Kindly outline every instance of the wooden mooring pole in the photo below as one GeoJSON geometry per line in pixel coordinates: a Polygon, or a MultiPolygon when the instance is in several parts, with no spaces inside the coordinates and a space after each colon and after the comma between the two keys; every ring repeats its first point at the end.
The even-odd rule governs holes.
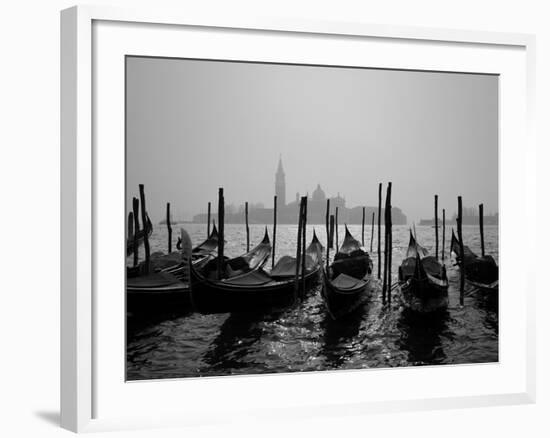
{"type": "Polygon", "coordinates": [[[224,271],[224,192],[223,188],[219,188],[218,199],[218,257],[217,271],[218,279],[222,279],[224,271]]]}
{"type": "Polygon", "coordinates": [[[364,236],[365,232],[365,207],[362,207],[362,245],[364,248],[365,244],[364,236]]]}
{"type": "Polygon", "coordinates": [[[484,231],[484,209],[483,204],[479,204],[479,220],[481,251],[481,256],[484,257],[485,255],[484,231]]]}
{"type": "Polygon", "coordinates": [[[327,199],[326,208],[325,222],[326,230],[326,243],[327,241],[326,247],[327,251],[326,258],[326,265],[328,270],[328,262],[330,251],[330,199],[327,199]]]}
{"type": "Polygon", "coordinates": [[[207,240],[210,236],[210,232],[211,214],[211,202],[208,202],[207,219],[207,240]]]}
{"type": "Polygon", "coordinates": [[[134,224],[133,213],[131,210],[128,214],[127,227],[127,241],[129,241],[133,239],[134,234],[133,230],[134,228],[134,224]]]}
{"type": "Polygon", "coordinates": [[[246,234],[246,251],[249,252],[250,250],[250,243],[249,228],[248,209],[248,202],[245,202],[245,214],[246,234]]]}
{"type": "Polygon", "coordinates": [[[300,269],[301,255],[301,250],[302,246],[301,242],[302,236],[302,226],[303,214],[304,202],[302,196],[299,209],[298,224],[297,240],[296,251],[296,261],[295,284],[295,289],[294,291],[296,299],[298,296],[300,283],[299,282],[300,269]]]}
{"type": "Polygon", "coordinates": [[[166,209],[166,222],[168,233],[168,253],[170,254],[172,251],[172,230],[170,218],[170,204],[168,201],[166,209]]]}
{"type": "Polygon", "coordinates": [[[387,271],[387,295],[388,301],[391,309],[391,302],[392,280],[392,245],[393,241],[392,228],[392,206],[391,202],[392,188],[392,184],[390,181],[388,184],[386,199],[387,235],[388,233],[388,251],[387,262],[388,266],[387,271]]]}
{"type": "Polygon", "coordinates": [[[377,250],[377,254],[378,258],[377,263],[378,263],[377,276],[379,280],[381,277],[381,259],[382,261],[381,254],[381,214],[382,192],[382,183],[379,183],[378,202],[378,236],[377,234],[378,239],[377,246],[378,244],[377,250]]]}
{"type": "Polygon", "coordinates": [[[442,244],[441,257],[442,261],[445,260],[445,241],[446,221],[446,212],[444,208],[442,211],[442,244]]]}
{"type": "Polygon", "coordinates": [[[337,206],[335,209],[335,242],[336,247],[335,249],[337,253],[339,250],[339,242],[338,223],[338,213],[339,209],[337,206]]]}
{"type": "Polygon", "coordinates": [[[374,228],[375,222],[374,224],[375,218],[375,212],[372,212],[371,232],[370,252],[372,255],[373,250],[373,242],[374,232],[374,228]]]}
{"type": "Polygon", "coordinates": [[[386,303],[387,283],[387,263],[388,243],[387,222],[388,224],[387,217],[387,194],[386,196],[386,200],[384,214],[384,246],[383,255],[384,253],[383,261],[382,294],[383,305],[386,303]]]}
{"type": "Polygon", "coordinates": [[[330,217],[330,199],[327,199],[326,208],[325,221],[327,240],[327,246],[331,245],[330,244],[330,225],[329,221],[330,217]]]}
{"type": "Polygon", "coordinates": [[[439,255],[439,232],[438,225],[439,227],[438,218],[438,195],[434,195],[434,212],[435,234],[435,256],[436,260],[438,259],[439,255]]]}
{"type": "Polygon", "coordinates": [[[384,212],[384,259],[383,282],[382,291],[383,297],[383,303],[390,300],[391,278],[391,265],[390,267],[391,260],[390,249],[391,241],[390,243],[391,225],[391,183],[389,183],[387,188],[384,212]]]}
{"type": "Polygon", "coordinates": [[[144,272],[145,274],[149,273],[150,265],[150,249],[147,230],[148,226],[146,207],[145,197],[144,186],[143,184],[139,184],[140,199],[141,209],[141,217],[143,225],[144,233],[143,232],[145,255],[145,261],[144,272]]]}
{"type": "Polygon", "coordinates": [[[138,234],[139,232],[139,200],[134,197],[133,200],[133,213],[134,223],[133,246],[133,266],[138,266],[139,256],[138,252],[139,250],[138,234]]]}
{"type": "Polygon", "coordinates": [[[302,256],[301,265],[302,287],[302,294],[305,294],[306,290],[306,242],[307,220],[307,206],[308,200],[307,195],[304,199],[303,217],[302,220],[303,223],[302,228],[302,243],[301,258],[302,256]]]}
{"type": "Polygon", "coordinates": [[[274,195],[274,206],[273,225],[273,229],[272,256],[272,269],[273,269],[275,261],[276,255],[276,241],[277,219],[277,195],[274,195]]]}
{"type": "Polygon", "coordinates": [[[329,237],[330,235],[330,240],[329,245],[330,249],[333,249],[334,248],[335,228],[335,217],[334,215],[330,215],[330,232],[329,237]]]}
{"type": "Polygon", "coordinates": [[[458,195],[458,203],[457,226],[457,230],[459,243],[460,253],[460,305],[464,305],[464,289],[465,283],[464,285],[465,280],[464,275],[464,251],[462,229],[462,197],[458,195]]]}
{"type": "MultiPolygon", "coordinates": [[[[327,237],[326,256],[326,265],[327,275],[328,273],[329,264],[330,254],[330,246],[329,242],[330,242],[332,238],[331,234],[333,230],[333,226],[332,228],[332,230],[330,226],[328,227],[327,228],[327,237]]],[[[333,219],[332,215],[331,217],[330,215],[330,219],[333,219]]],[[[329,222],[333,224],[333,221],[331,221],[329,222]]]]}

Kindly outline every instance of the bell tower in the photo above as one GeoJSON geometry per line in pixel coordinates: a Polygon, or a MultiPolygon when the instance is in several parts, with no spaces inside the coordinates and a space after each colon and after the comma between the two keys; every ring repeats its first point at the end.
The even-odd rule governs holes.
{"type": "Polygon", "coordinates": [[[281,156],[280,156],[276,173],[275,180],[275,193],[277,196],[278,201],[278,205],[282,206],[282,207],[286,206],[286,191],[285,174],[283,169],[282,160],[281,156]]]}

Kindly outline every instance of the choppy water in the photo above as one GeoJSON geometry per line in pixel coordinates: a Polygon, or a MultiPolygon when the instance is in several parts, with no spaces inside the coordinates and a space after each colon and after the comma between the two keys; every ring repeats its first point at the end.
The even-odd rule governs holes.
{"type": "MultiPolygon", "coordinates": [[[[450,283],[448,309],[433,315],[416,315],[401,306],[399,289],[394,290],[391,307],[383,306],[380,294],[374,294],[369,302],[346,320],[333,321],[325,310],[320,294],[320,285],[313,290],[304,301],[283,312],[267,314],[228,314],[204,315],[185,311],[146,320],[128,317],[127,380],[265,373],[421,365],[478,363],[498,361],[498,298],[472,289],[466,291],[464,306],[459,305],[458,269],[452,266],[449,258],[450,230],[448,226],[445,245],[447,271],[450,283]]],[[[226,252],[228,256],[236,256],[246,251],[245,231],[243,225],[226,225],[226,252]]],[[[408,226],[393,226],[393,282],[397,281],[397,271],[408,244],[408,226]]],[[[295,252],[297,226],[282,225],[277,227],[277,257],[295,252]]],[[[485,228],[486,252],[498,259],[498,226],[485,228]]],[[[156,225],[151,240],[151,250],[167,251],[167,234],[164,226],[156,225]]],[[[429,227],[417,227],[418,242],[433,252],[435,230],[429,227]]],[[[464,226],[464,243],[479,253],[478,227],[464,226]]],[[[205,239],[206,225],[184,224],[195,244],[205,239]]],[[[264,226],[251,225],[251,248],[263,237],[264,226]]],[[[361,240],[361,225],[348,227],[355,237],[361,240]]],[[[370,225],[365,228],[365,247],[370,247],[370,225]]],[[[317,226],[318,238],[325,244],[324,226],[317,226]]],[[[375,230],[373,259],[375,272],[377,264],[375,230]]],[[[307,226],[308,243],[312,235],[312,226],[307,226]]],[[[341,225],[339,234],[343,239],[344,229],[341,225]]],[[[178,233],[176,225],[174,235],[178,233]]]]}

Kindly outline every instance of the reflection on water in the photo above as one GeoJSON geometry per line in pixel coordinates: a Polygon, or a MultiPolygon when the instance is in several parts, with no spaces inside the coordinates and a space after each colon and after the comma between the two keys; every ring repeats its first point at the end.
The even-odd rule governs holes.
{"type": "Polygon", "coordinates": [[[325,357],[325,364],[328,369],[340,369],[344,363],[352,358],[357,348],[361,348],[360,335],[360,328],[366,313],[366,306],[361,306],[343,320],[335,321],[326,311],[320,327],[323,334],[321,345],[320,354],[325,357]]]}
{"type": "Polygon", "coordinates": [[[400,346],[403,350],[408,352],[408,360],[412,365],[433,364],[443,364],[447,356],[443,347],[442,337],[448,337],[452,342],[452,333],[447,332],[448,327],[447,323],[450,316],[448,310],[442,310],[426,314],[419,314],[408,309],[404,309],[401,313],[398,323],[398,328],[401,335],[400,346]]]}
{"type": "Polygon", "coordinates": [[[247,358],[255,348],[257,349],[261,348],[261,341],[263,330],[261,325],[262,321],[269,320],[270,315],[250,313],[236,314],[230,314],[220,327],[219,332],[204,357],[204,361],[210,368],[213,372],[224,372],[224,370],[237,370],[253,366],[262,367],[262,363],[250,363],[247,358]]]}
{"type": "MultiPolygon", "coordinates": [[[[375,290],[370,300],[345,320],[333,321],[325,310],[320,294],[320,285],[316,285],[300,303],[279,313],[202,315],[178,308],[172,313],[138,320],[130,316],[127,321],[127,376],[129,380],[244,374],[441,364],[478,363],[498,361],[498,297],[467,288],[464,306],[459,305],[458,272],[447,256],[445,261],[449,278],[449,305],[446,310],[428,315],[420,315],[402,307],[398,289],[394,292],[391,308],[383,305],[380,294],[375,290]]],[[[245,252],[246,242],[243,225],[226,225],[226,251],[230,257],[245,252]]],[[[294,252],[297,227],[282,225],[277,230],[277,257],[294,252]]],[[[394,230],[393,269],[395,283],[398,268],[408,243],[408,227],[395,226],[394,230]]],[[[486,251],[498,260],[498,227],[486,227],[485,234],[486,251]]],[[[166,230],[158,225],[153,234],[151,244],[153,250],[166,250],[166,230]]],[[[432,251],[434,230],[430,227],[417,227],[418,241],[432,251]]],[[[464,241],[475,251],[480,250],[476,226],[464,228],[464,241]]],[[[205,238],[205,226],[191,224],[185,226],[195,243],[205,238]]],[[[263,226],[251,226],[251,242],[258,242],[263,236],[263,226]]],[[[351,232],[360,239],[361,225],[350,227],[351,232]]],[[[324,244],[323,226],[317,226],[318,236],[324,244]]],[[[370,237],[370,227],[365,228],[366,243],[370,237]]],[[[312,235],[312,227],[308,227],[308,241],[312,235]]],[[[376,253],[373,258],[376,266],[376,253]]]]}

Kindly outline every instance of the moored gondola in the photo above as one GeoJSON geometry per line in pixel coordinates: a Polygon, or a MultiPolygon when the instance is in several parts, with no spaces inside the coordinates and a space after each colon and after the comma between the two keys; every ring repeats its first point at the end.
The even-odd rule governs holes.
{"type": "Polygon", "coordinates": [[[464,277],[467,282],[478,289],[497,292],[499,287],[499,269],[497,263],[491,255],[479,256],[472,251],[468,246],[463,245],[464,257],[462,261],[460,257],[460,244],[453,231],[451,243],[451,256],[454,256],[459,267],[464,270],[464,277]]]}
{"type": "MultiPolygon", "coordinates": [[[[256,269],[246,273],[228,278],[216,279],[214,271],[206,272],[191,266],[191,296],[195,309],[203,313],[216,313],[270,310],[282,308],[293,304],[296,300],[296,259],[289,256],[283,256],[275,265],[271,272],[265,271],[261,265],[256,269]]],[[[314,232],[313,240],[306,249],[305,262],[305,276],[299,275],[300,285],[304,281],[307,289],[317,279],[322,261],[322,246],[314,232]]]]}
{"type": "MultiPolygon", "coordinates": [[[[267,261],[271,254],[271,245],[268,232],[266,227],[263,239],[258,245],[248,252],[240,256],[233,258],[224,257],[222,279],[228,279],[233,278],[261,268],[267,261]]],[[[211,253],[206,263],[198,264],[194,264],[195,268],[204,276],[211,279],[218,279],[218,258],[211,253]]]]}
{"type": "MultiPolygon", "coordinates": [[[[215,254],[217,249],[218,233],[215,227],[208,239],[201,244],[191,250],[186,248],[191,246],[187,233],[182,232],[182,242],[177,246],[182,249],[181,261],[174,267],[127,279],[127,310],[131,312],[156,309],[160,308],[167,309],[173,306],[185,306],[190,307],[190,291],[189,264],[198,270],[205,270],[211,260],[216,260],[215,254]]],[[[267,231],[261,243],[246,254],[226,261],[229,276],[241,275],[262,266],[270,255],[271,247],[267,231]]]]}
{"type": "Polygon", "coordinates": [[[359,243],[351,234],[346,225],[344,241],[335,256],[332,264],[328,268],[322,267],[322,273],[323,281],[322,296],[330,316],[335,320],[351,313],[361,305],[368,299],[369,285],[371,279],[372,267],[372,262],[368,253],[361,247],[359,243]]]}
{"type": "Polygon", "coordinates": [[[430,256],[427,250],[418,244],[411,231],[406,256],[399,268],[398,278],[401,288],[403,301],[405,305],[415,311],[422,312],[429,312],[438,310],[447,307],[448,303],[448,281],[445,266],[437,260],[435,256],[430,256]]]}

